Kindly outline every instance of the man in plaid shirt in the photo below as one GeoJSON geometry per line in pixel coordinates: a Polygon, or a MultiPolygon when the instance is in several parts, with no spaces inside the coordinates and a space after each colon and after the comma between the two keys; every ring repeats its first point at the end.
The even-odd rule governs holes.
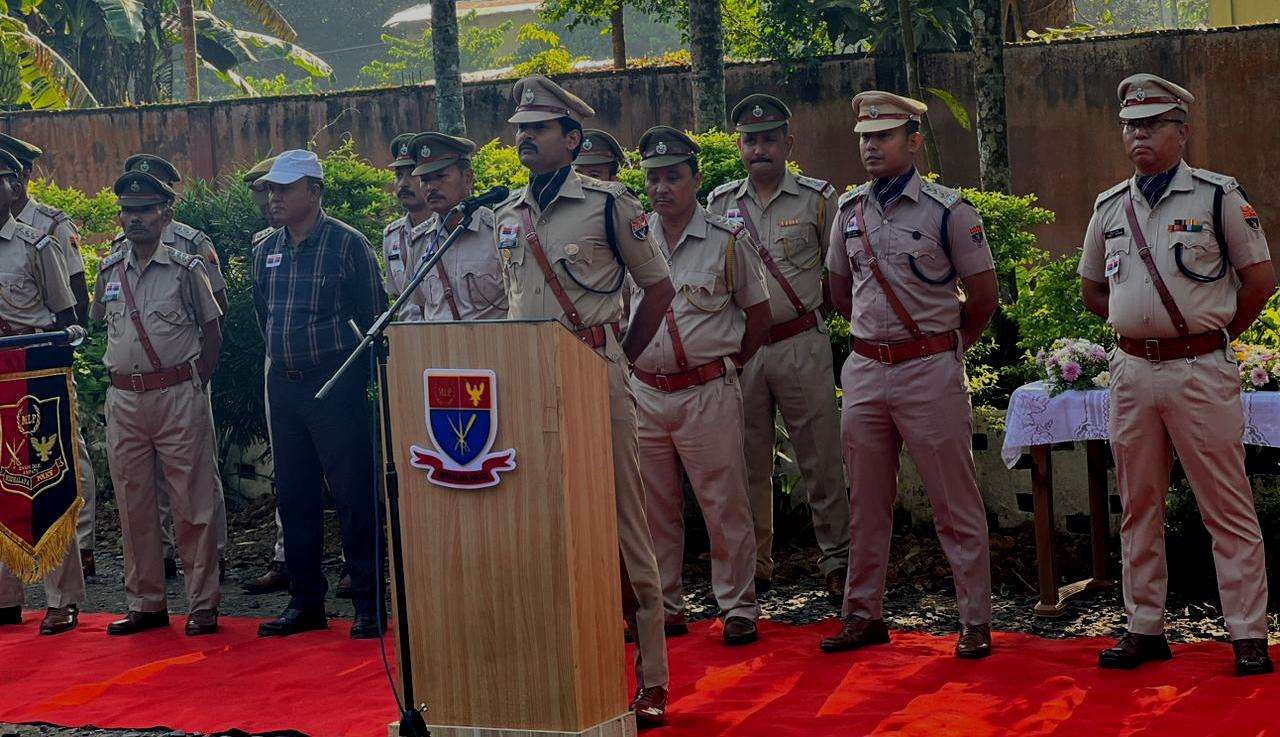
{"type": "Polygon", "coordinates": [[[259,636],[285,636],[326,626],[324,602],[328,585],[320,567],[323,550],[322,482],[327,481],[338,511],[344,555],[351,578],[356,617],[350,633],[353,638],[379,637],[386,625],[376,617],[377,575],[374,556],[381,537],[373,513],[375,468],[367,394],[368,374],[362,363],[347,373],[323,402],[313,398],[360,340],[348,321],[366,330],[386,306],[376,257],[366,238],[353,228],[326,215],[322,208],[323,170],[314,153],[296,150],[281,153],[262,180],[268,191],[271,219],[283,226],[258,244],[253,255],[254,306],[271,364],[267,379],[269,411],[279,510],[285,534],[285,556],[290,578],[290,604],[280,616],[259,626],[259,636]]]}

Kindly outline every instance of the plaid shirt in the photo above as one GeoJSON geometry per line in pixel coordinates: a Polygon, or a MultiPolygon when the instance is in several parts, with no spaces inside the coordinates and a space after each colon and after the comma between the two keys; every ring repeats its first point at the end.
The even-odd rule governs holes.
{"type": "Polygon", "coordinates": [[[349,353],[360,341],[347,323],[353,319],[362,330],[367,329],[386,306],[379,268],[374,253],[367,240],[359,231],[321,212],[318,224],[308,237],[295,246],[289,245],[287,228],[281,228],[260,242],[254,249],[252,269],[255,312],[265,340],[267,355],[275,365],[294,370],[305,370],[333,362],[349,353]]]}

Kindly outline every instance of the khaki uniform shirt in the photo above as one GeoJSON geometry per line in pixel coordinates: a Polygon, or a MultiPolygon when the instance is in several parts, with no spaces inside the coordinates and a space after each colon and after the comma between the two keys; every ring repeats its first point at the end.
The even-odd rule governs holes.
{"type": "MultiPolygon", "coordinates": [[[[806,313],[820,309],[823,300],[822,271],[829,242],[828,236],[837,208],[836,189],[826,181],[792,174],[787,170],[780,185],[768,202],[761,202],[747,178],[723,185],[710,193],[707,209],[739,223],[743,222],[739,201],[744,200],[760,241],[768,250],[778,268],[804,306],[806,313]]],[[[769,274],[770,307],[774,323],[783,323],[800,316],[782,286],[769,274]]]]}
{"type": "MultiPolygon", "coordinates": [[[[729,356],[740,349],[746,326],[745,309],[770,300],[764,266],[756,251],[756,243],[745,228],[699,207],[675,246],[667,245],[658,213],[648,215],[650,236],[668,261],[676,295],[671,305],[689,369],[729,356]]],[[[635,363],[637,368],[652,373],[676,373],[680,371],[668,325],[665,321],[635,363]]],[[[635,289],[632,302],[638,302],[643,293],[635,289]]]]}
{"type": "Polygon", "coordinates": [[[65,267],[68,277],[84,273],[85,269],[83,257],[79,248],[80,243],[77,229],[70,217],[57,208],[29,199],[16,219],[53,238],[64,258],[65,267]]]}
{"type": "Polygon", "coordinates": [[[110,371],[120,373],[147,373],[155,370],[143,348],[133,321],[129,317],[121,281],[121,271],[128,280],[144,328],[164,370],[185,363],[197,357],[201,349],[202,326],[222,314],[214,298],[203,260],[162,243],[145,263],[138,263],[129,241],[121,238],[115,251],[101,263],[90,318],[106,321],[108,340],[103,362],[110,371]]]}
{"type": "Polygon", "coordinates": [[[56,313],[74,307],[75,299],[71,292],[63,256],[54,240],[43,232],[8,217],[0,228],[0,316],[14,328],[30,328],[36,330],[47,330],[54,327],[56,313]]]}
{"type": "Polygon", "coordinates": [[[840,197],[838,215],[832,225],[827,265],[832,272],[852,279],[852,334],[860,339],[881,342],[912,341],[912,335],[893,310],[870,269],[863,251],[862,233],[865,228],[881,269],[908,313],[927,336],[961,328],[961,305],[959,279],[994,269],[993,259],[978,212],[955,191],[923,180],[916,174],[887,212],[883,212],[868,183],[840,197]],[[948,212],[947,223],[950,257],[942,245],[943,213],[948,212]],[[865,195],[863,224],[855,216],[855,200],[865,195]],[[942,282],[934,285],[925,279],[942,282]]]}
{"type": "MultiPolygon", "coordinates": [[[[212,290],[215,294],[226,290],[227,286],[220,265],[220,261],[213,243],[209,236],[194,227],[174,220],[162,231],[161,244],[169,246],[185,254],[200,256],[205,263],[205,271],[212,290]]],[[[119,249],[124,240],[123,233],[117,233],[112,246],[112,253],[119,249]]],[[[256,234],[253,241],[257,242],[256,234]]]]}
{"type": "Polygon", "coordinates": [[[1101,194],[1086,232],[1078,273],[1085,278],[1110,285],[1109,322],[1120,335],[1136,339],[1177,337],[1178,333],[1142,260],[1125,209],[1125,199],[1131,195],[1136,215],[1157,268],[1193,334],[1223,329],[1235,315],[1239,282],[1234,270],[1270,259],[1267,241],[1256,215],[1233,178],[1193,168],[1183,162],[1154,208],[1150,207],[1133,177],[1101,194]],[[1226,246],[1227,270],[1223,277],[1206,284],[1190,278],[1177,266],[1176,252],[1180,250],[1184,267],[1199,275],[1212,278],[1223,268],[1223,256],[1213,229],[1220,228],[1226,246]],[[1220,222],[1215,223],[1213,211],[1214,192],[1220,187],[1223,191],[1220,222]]]}
{"type": "Polygon", "coordinates": [[[556,318],[572,330],[574,326],[557,301],[527,243],[521,210],[527,207],[550,266],[581,317],[584,327],[619,321],[622,315],[621,278],[625,270],[608,243],[604,220],[607,196],[614,196],[614,231],[619,255],[638,287],[647,288],[663,280],[670,273],[665,259],[647,236],[648,223],[638,200],[620,183],[606,183],[571,172],[544,212],[527,188],[519,191],[496,209],[494,235],[503,264],[503,276],[509,301],[508,315],[513,319],[556,318]]]}
{"type": "MultiPolygon", "coordinates": [[[[431,233],[431,217],[417,225],[412,225],[407,214],[392,222],[384,229],[382,251],[385,268],[384,288],[388,296],[393,300],[401,294],[413,276],[421,254],[426,250],[428,239],[431,233]]],[[[397,317],[401,320],[417,321],[422,319],[421,306],[414,300],[405,303],[397,317]]]]}
{"type": "MultiPolygon", "coordinates": [[[[432,268],[412,297],[426,321],[450,321],[455,319],[445,295],[447,285],[450,289],[461,320],[504,319],[507,315],[507,301],[502,273],[502,264],[494,243],[494,212],[487,208],[479,208],[474,214],[468,227],[453,244],[436,267],[432,268]],[[440,278],[441,264],[448,281],[440,278]]],[[[438,215],[433,215],[426,223],[425,247],[419,252],[414,266],[415,270],[447,239],[449,232],[438,215]]]]}

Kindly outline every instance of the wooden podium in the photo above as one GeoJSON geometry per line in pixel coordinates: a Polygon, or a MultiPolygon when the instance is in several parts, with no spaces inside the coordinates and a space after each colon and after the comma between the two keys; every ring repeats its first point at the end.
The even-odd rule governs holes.
{"type": "Polygon", "coordinates": [[[521,735],[615,737],[635,734],[634,718],[627,706],[607,371],[600,357],[556,322],[498,321],[436,324],[398,323],[389,327],[388,395],[397,469],[407,610],[393,615],[407,617],[413,664],[414,705],[426,703],[425,720],[435,737],[516,737],[521,735]],[[445,483],[474,483],[484,472],[439,473],[422,462],[428,451],[474,454],[487,438],[492,441],[465,468],[477,466],[485,455],[513,449],[515,469],[497,472],[497,484],[484,488],[452,488],[428,481],[445,474],[445,483]],[[491,371],[493,433],[479,430],[488,401],[481,373],[491,371]],[[458,374],[456,398],[449,385],[458,374]]]}

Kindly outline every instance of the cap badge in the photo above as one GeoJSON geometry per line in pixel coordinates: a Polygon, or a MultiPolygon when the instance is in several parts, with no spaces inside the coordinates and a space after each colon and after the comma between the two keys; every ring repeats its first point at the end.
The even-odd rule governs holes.
{"type": "Polygon", "coordinates": [[[141,172],[149,172],[150,168],[150,162],[144,159],[137,164],[137,170],[141,172]]]}
{"type": "Polygon", "coordinates": [[[583,141],[582,146],[581,146],[583,150],[590,151],[593,146],[593,142],[589,139],[583,141]]]}
{"type": "Polygon", "coordinates": [[[873,119],[878,118],[880,112],[878,108],[874,105],[869,107],[868,112],[868,116],[873,119]]]}
{"type": "Polygon", "coordinates": [[[131,192],[135,192],[136,193],[140,191],[140,186],[139,181],[135,180],[130,183],[129,188],[131,192]]]}
{"type": "Polygon", "coordinates": [[[668,150],[668,147],[665,141],[659,141],[656,146],[655,150],[657,154],[662,155],[666,154],[668,150]]]}
{"type": "Polygon", "coordinates": [[[403,157],[407,156],[409,152],[409,148],[407,144],[402,144],[400,148],[400,156],[403,157]]]}
{"type": "Polygon", "coordinates": [[[1135,99],[1141,102],[1146,99],[1146,93],[1144,89],[1140,88],[1135,91],[1135,99]]]}
{"type": "Polygon", "coordinates": [[[431,150],[429,146],[424,146],[420,150],[419,154],[421,159],[429,158],[431,154],[431,150]]]}
{"type": "Polygon", "coordinates": [[[522,104],[530,104],[534,102],[535,96],[535,92],[530,88],[526,88],[523,93],[521,99],[522,104]]]}
{"type": "Polygon", "coordinates": [[[759,118],[763,116],[764,112],[760,105],[755,105],[752,110],[752,114],[755,118],[759,118]]]}

